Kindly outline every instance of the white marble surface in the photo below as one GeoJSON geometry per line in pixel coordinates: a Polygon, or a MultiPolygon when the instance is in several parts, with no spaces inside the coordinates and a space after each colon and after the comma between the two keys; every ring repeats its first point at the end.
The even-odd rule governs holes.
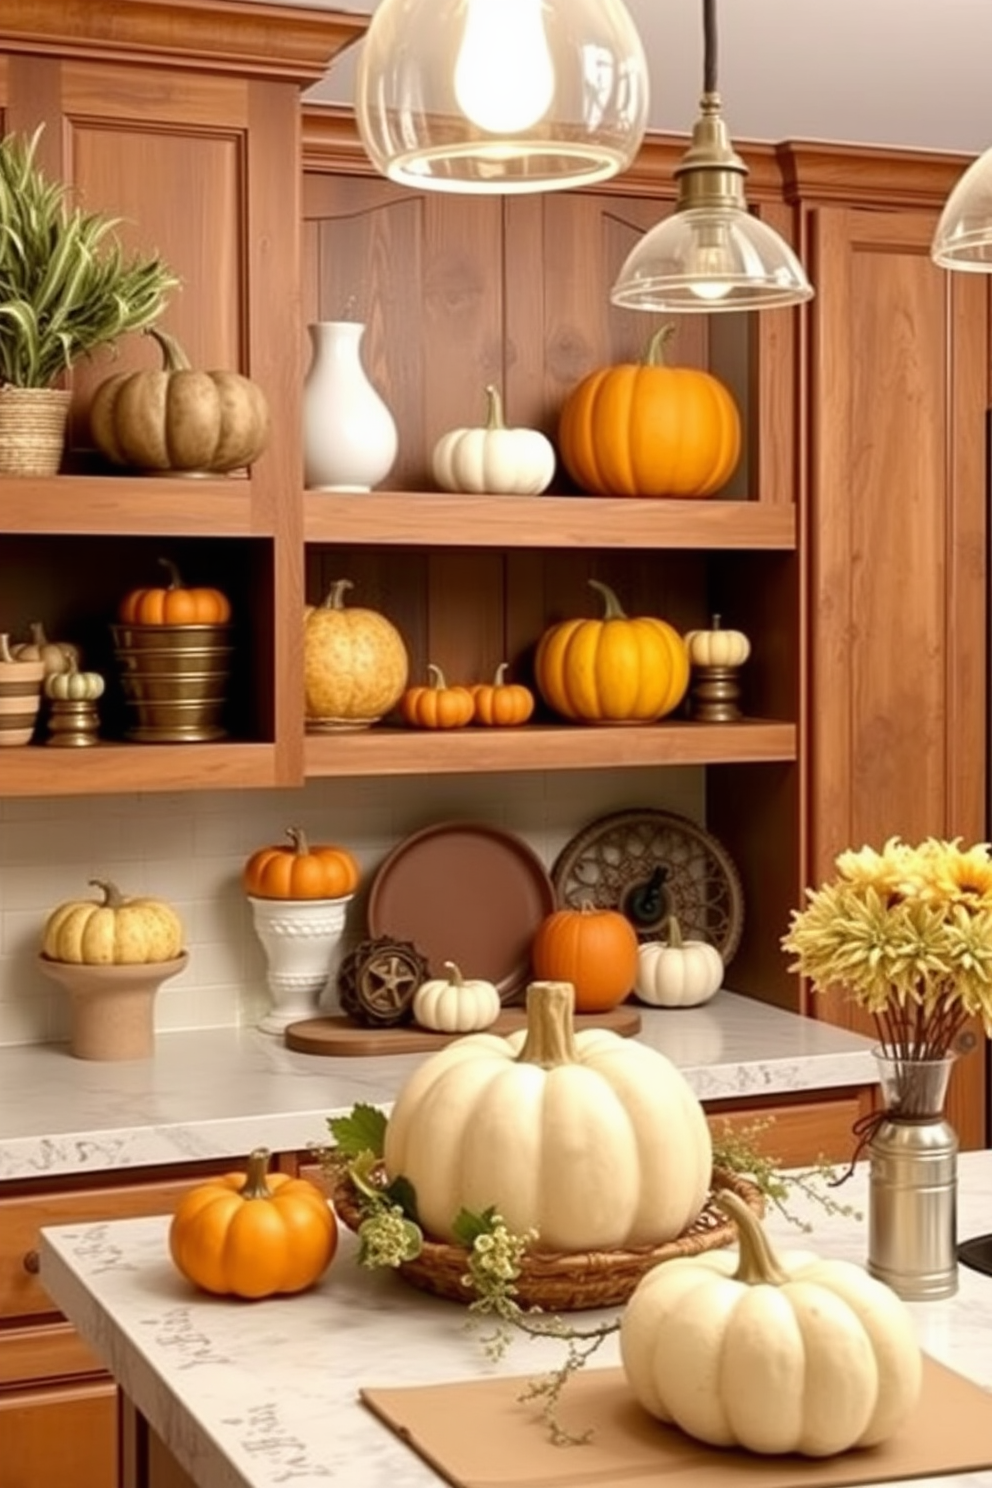
{"type": "MultiPolygon", "coordinates": [[[[174,1270],[166,1252],[167,1219],[155,1218],[46,1230],[42,1234],[41,1275],[47,1289],[194,1479],[202,1488],[324,1488],[333,1481],[355,1488],[435,1488],[441,1478],[357,1402],[358,1388],[459,1380],[494,1372],[533,1375],[562,1362],[561,1345],[515,1341],[500,1365],[489,1363],[459,1306],[421,1295],[392,1274],[366,1272],[356,1266],[350,1236],[316,1290],[301,1296],[248,1304],[198,1295],[174,1270]]],[[[911,1305],[923,1348],[934,1357],[992,1390],[992,1279],[961,1267],[959,1292],[950,1300],[911,1305]]],[[[811,1207],[812,1234],[804,1236],[774,1215],[767,1226],[774,1240],[863,1263],[867,1246],[864,1220],[832,1216],[811,1207]]],[[[992,1230],[992,1152],[963,1154],[960,1164],[959,1237],[992,1230]]],[[[992,1488],[992,1472],[928,1479],[933,1484],[992,1488]]],[[[864,1205],[866,1171],[860,1166],[843,1195],[854,1205],[864,1205]]],[[[595,1443],[575,1450],[577,1474],[594,1468],[595,1443]]],[[[612,1338],[596,1360],[604,1366],[618,1362],[612,1338]]],[[[798,1216],[805,1208],[795,1198],[789,1204],[798,1216]]]]}
{"type": "MultiPolygon", "coordinates": [[[[327,1139],[326,1117],[361,1099],[387,1105],[423,1055],[358,1058],[311,1055],[288,1051],[282,1040],[251,1030],[221,1029],[159,1034],[151,1060],[97,1063],[71,1057],[66,1046],[44,1045],[0,1049],[0,1180],[89,1173],[130,1167],[239,1156],[259,1144],[275,1150],[302,1150],[327,1139]]],[[[704,1008],[671,1010],[643,1009],[641,1038],[679,1064],[701,1099],[715,1100],[835,1088],[873,1082],[875,1071],[868,1040],[816,1020],[800,1018],[723,990],[704,1008]]]]}

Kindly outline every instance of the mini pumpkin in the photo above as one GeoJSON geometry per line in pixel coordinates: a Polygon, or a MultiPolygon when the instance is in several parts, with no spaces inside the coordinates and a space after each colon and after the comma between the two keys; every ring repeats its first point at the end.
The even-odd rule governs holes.
{"type": "Polygon", "coordinates": [[[685,637],[691,665],[698,667],[736,667],[742,665],[750,656],[751,646],[748,637],[741,631],[723,628],[720,614],[712,616],[711,629],[690,630],[685,637]]]}
{"type": "Polygon", "coordinates": [[[432,469],[435,481],[443,491],[472,493],[539,494],[551,483],[555,469],[555,452],[550,440],[538,430],[518,427],[509,429],[504,421],[501,395],[497,387],[486,386],[487,416],[484,427],[454,429],[442,435],[435,445],[432,456],[432,469]]]}
{"type": "Polygon", "coordinates": [[[762,1455],[798,1454],[819,1458],[881,1443],[893,1435],[917,1407],[922,1385],[922,1357],[910,1311],[892,1290],[855,1264],[802,1252],[776,1256],[758,1219],[736,1195],[723,1193],[719,1200],[735,1218],[740,1256],[717,1251],[667,1261],[643,1276],[620,1317],[621,1365],[635,1397],[651,1415],[714,1447],[741,1447],[762,1455]]]}
{"type": "Polygon", "coordinates": [[[161,556],[157,562],[168,572],[168,583],[163,587],[145,587],[129,591],[121,601],[118,610],[118,618],[122,623],[140,625],[222,625],[230,622],[232,611],[230,601],[222,591],[213,587],[185,587],[175,562],[161,556]]]}
{"type": "Polygon", "coordinates": [[[474,704],[473,723],[491,727],[518,726],[527,722],[533,713],[535,705],[534,695],[527,686],[507,681],[508,664],[504,662],[498,666],[492,683],[477,684],[471,689],[474,704]]]}
{"type": "Polygon", "coordinates": [[[684,940],[677,917],[669,916],[665,925],[665,940],[648,941],[639,945],[635,991],[640,1000],[653,1006],[674,1008],[699,1006],[709,1001],[723,985],[724,963],[718,950],[708,942],[696,939],[684,940]]]}
{"type": "Polygon", "coordinates": [[[680,704],[689,684],[690,670],[686,645],[678,631],[664,620],[652,617],[627,617],[614,592],[605,584],[593,579],[588,582],[604,599],[604,613],[601,619],[569,619],[550,627],[541,635],[535,655],[535,678],[543,698],[554,711],[573,721],[595,723],[655,722],[680,704]]]}
{"type": "Polygon", "coordinates": [[[398,704],[408,681],[409,665],[405,642],[396,627],[384,615],[372,609],[345,605],[345,594],[355,586],[346,578],[333,582],[321,606],[307,606],[304,613],[304,687],[307,728],[365,728],[378,720],[398,704]]]}
{"type": "Polygon", "coordinates": [[[46,697],[53,701],[94,702],[104,695],[106,681],[102,675],[93,671],[79,671],[74,661],[63,670],[49,673],[45,678],[44,691],[46,697]]]}
{"type": "Polygon", "coordinates": [[[584,904],[579,909],[561,908],[541,921],[534,938],[531,957],[534,974],[538,979],[571,982],[575,990],[575,1009],[580,1013],[602,1012],[617,1006],[633,991],[637,972],[638,939],[631,923],[621,911],[584,904]]]}
{"type": "Polygon", "coordinates": [[[347,848],[333,845],[310,845],[303,828],[293,826],[286,829],[289,845],[266,846],[252,853],[243,869],[242,882],[245,893],[258,898],[295,900],[335,899],[350,896],[358,886],[360,873],[357,861],[347,848]]]}
{"type": "Polygon", "coordinates": [[[171,961],[183,951],[184,929],[177,911],[166,901],[148,896],[126,898],[113,882],[93,879],[89,883],[100,890],[101,898],[96,901],[67,901],[56,908],[47,918],[42,937],[42,955],[53,961],[91,965],[133,965],[171,961]]]}
{"type": "Polygon", "coordinates": [[[78,666],[81,658],[79,648],[72,643],[49,640],[43,622],[37,621],[30,624],[30,641],[17,644],[11,649],[15,658],[22,661],[41,660],[44,665],[46,678],[53,674],[67,671],[74,666],[78,666]]]}
{"type": "Polygon", "coordinates": [[[444,963],[447,979],[431,978],[424,982],[415,992],[412,1008],[414,1021],[423,1027],[440,1032],[463,1034],[488,1028],[497,1020],[502,1008],[499,992],[493,983],[484,979],[465,979],[457,965],[450,961],[444,963]]]}
{"type": "Polygon", "coordinates": [[[646,1044],[601,1028],[575,1032],[572,1011],[575,991],[568,982],[534,982],[527,988],[527,1028],[503,1038],[489,1031],[462,1036],[426,1058],[400,1089],[385,1130],[384,1161],[389,1180],[402,1175],[415,1189],[419,1219],[431,1236],[454,1241],[454,1224],[462,1208],[480,1214],[493,1205],[516,1234],[537,1230],[541,1250],[568,1252],[659,1244],[680,1234],[700,1214],[712,1179],[712,1141],[702,1105],[679,1070],[664,1056],[646,1044]]]}
{"type": "Polygon", "coordinates": [[[559,448],[564,464],[581,489],[606,496],[695,498],[711,496],[727,483],[738,463],[741,446],[741,419],[732,395],[720,380],[704,370],[666,366],[664,356],[674,328],[667,324],[653,334],[641,364],[620,364],[592,372],[574,387],[563,403],[559,426],[559,448]]]}
{"type": "Polygon", "coordinates": [[[252,1299],[301,1292],[316,1282],[335,1256],[338,1236],[336,1219],[324,1195],[313,1182],[267,1171],[271,1155],[267,1148],[252,1151],[246,1171],[227,1174],[198,1185],[182,1198],[171,1219],[168,1236],[169,1252],[178,1270],[197,1287],[210,1293],[252,1299]]]}
{"type": "Polygon", "coordinates": [[[147,331],[159,345],[162,368],[117,374],[98,384],[90,405],[90,430],[97,448],[116,465],[150,472],[223,473],[252,464],[264,450],[269,440],[270,418],[266,398],[258,385],[238,372],[194,370],[178,341],[156,326],[147,331]]]}
{"type": "Polygon", "coordinates": [[[404,693],[400,703],[400,711],[403,719],[409,726],[440,730],[463,727],[471,722],[475,711],[475,705],[472,692],[469,688],[456,684],[449,685],[442,670],[434,664],[427,664],[431,680],[429,684],[410,687],[404,693]]]}

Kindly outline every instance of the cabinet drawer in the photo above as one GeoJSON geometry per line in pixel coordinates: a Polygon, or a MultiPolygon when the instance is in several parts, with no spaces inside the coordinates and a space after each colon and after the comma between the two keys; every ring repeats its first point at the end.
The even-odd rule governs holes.
{"type": "Polygon", "coordinates": [[[768,1124],[754,1135],[754,1145],[762,1152],[773,1157],[781,1167],[811,1166],[821,1158],[831,1163],[847,1163],[852,1155],[857,1142],[851,1130],[858,1117],[872,1109],[873,1086],[848,1090],[828,1098],[799,1102],[789,1099],[776,1104],[765,1099],[746,1104],[713,1102],[705,1104],[711,1127],[718,1137],[725,1125],[738,1130],[762,1123],[768,1124]]]}
{"type": "Polygon", "coordinates": [[[109,1379],[103,1366],[65,1320],[39,1324],[7,1326],[0,1330],[0,1397],[11,1388],[38,1385],[48,1381],[78,1379],[99,1375],[109,1379]]]}

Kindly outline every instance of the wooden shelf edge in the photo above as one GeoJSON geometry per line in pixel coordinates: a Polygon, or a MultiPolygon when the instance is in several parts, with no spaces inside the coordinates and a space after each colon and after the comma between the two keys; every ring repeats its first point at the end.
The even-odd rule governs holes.
{"type": "Polygon", "coordinates": [[[335,494],[307,491],[304,496],[304,532],[307,543],[399,545],[533,547],[772,549],[790,551],[796,547],[796,509],[794,504],[747,501],[636,499],[571,496],[466,495],[432,492],[403,493],[376,491],[367,493],[335,494]]]}
{"type": "Polygon", "coordinates": [[[176,478],[117,476],[59,476],[49,479],[0,479],[0,532],[4,535],[157,536],[271,536],[253,521],[251,481],[243,478],[176,478]]]}
{"type": "Polygon", "coordinates": [[[496,773],[546,769],[563,770],[733,763],[791,762],[797,758],[797,727],[790,722],[744,720],[716,725],[677,722],[639,727],[576,727],[553,725],[504,729],[465,728],[444,733],[382,727],[363,732],[307,736],[305,743],[305,773],[307,777],[417,774],[496,773]]]}
{"type": "Polygon", "coordinates": [[[0,796],[64,796],[252,788],[284,784],[279,771],[278,748],[273,744],[219,742],[203,744],[149,744],[103,743],[83,749],[63,749],[31,745],[0,750],[0,796]]]}

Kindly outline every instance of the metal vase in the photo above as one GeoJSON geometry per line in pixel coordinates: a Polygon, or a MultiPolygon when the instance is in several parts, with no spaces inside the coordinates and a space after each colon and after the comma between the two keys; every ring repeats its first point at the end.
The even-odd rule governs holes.
{"type": "Polygon", "coordinates": [[[930,1300],[952,1296],[958,1289],[957,1235],[956,1229],[958,1139],[943,1110],[954,1055],[934,1060],[894,1059],[876,1050],[885,1108],[869,1143],[869,1244],[867,1270],[907,1301],[930,1300]]]}

